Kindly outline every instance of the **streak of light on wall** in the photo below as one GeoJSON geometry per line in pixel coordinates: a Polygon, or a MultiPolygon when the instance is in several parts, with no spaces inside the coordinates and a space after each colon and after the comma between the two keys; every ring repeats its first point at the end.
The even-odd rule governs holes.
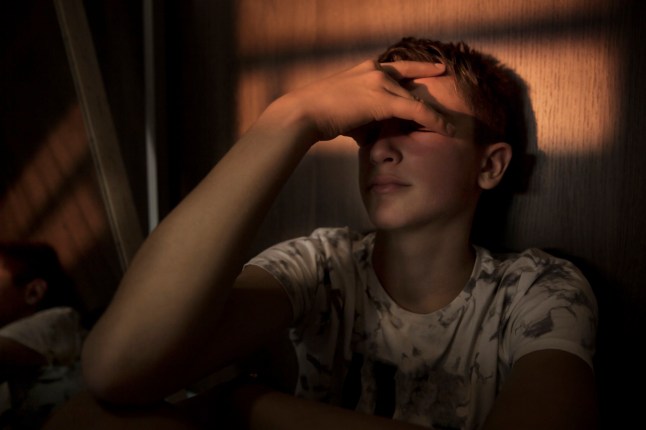
{"type": "MultiPolygon", "coordinates": [[[[238,89],[238,121],[240,134],[247,129],[270,102],[287,91],[353,65],[373,55],[395,39],[407,34],[422,34],[454,41],[463,39],[472,46],[491,53],[516,70],[528,82],[537,125],[536,136],[539,150],[548,154],[561,155],[601,151],[615,141],[620,82],[619,60],[607,33],[601,30],[608,22],[612,9],[609,2],[601,0],[497,1],[494,8],[491,1],[469,0],[462,2],[431,2],[420,0],[399,3],[397,13],[383,13],[394,8],[389,2],[377,0],[348,2],[335,1],[299,2],[295,0],[284,0],[256,7],[255,2],[244,1],[240,3],[238,14],[241,23],[237,37],[242,60],[238,89]],[[531,38],[524,37],[527,29],[538,29],[531,38]],[[299,16],[297,24],[285,17],[299,16]],[[381,40],[388,40],[376,51],[381,40]],[[263,19],[253,17],[262,13],[263,19]],[[317,54],[309,52],[314,46],[317,54]],[[247,19],[253,26],[244,25],[247,19]]],[[[354,153],[355,148],[344,139],[337,139],[332,144],[316,145],[313,152],[354,153]]]]}
{"type": "Polygon", "coordinates": [[[604,38],[587,36],[550,38],[528,45],[517,43],[494,43],[479,45],[482,49],[493,53],[519,73],[528,83],[537,125],[536,133],[538,148],[548,154],[565,155],[603,151],[614,143],[620,105],[621,77],[617,52],[613,52],[604,38]]]}
{"type": "Polygon", "coordinates": [[[67,267],[74,265],[87,250],[91,248],[104,233],[107,225],[99,192],[92,177],[94,170],[83,125],[82,115],[78,105],[73,105],[61,120],[44,139],[38,150],[32,157],[9,187],[0,206],[0,219],[5,229],[11,233],[11,239],[46,241],[55,245],[63,264],[67,267]]]}
{"type": "Polygon", "coordinates": [[[264,56],[272,45],[276,51],[300,51],[313,44],[347,46],[363,39],[395,40],[405,34],[422,33],[440,38],[452,35],[469,34],[473,28],[503,29],[529,27],[538,23],[579,22],[583,10],[588,18],[595,16],[601,19],[608,14],[610,3],[606,0],[476,0],[444,1],[410,0],[394,3],[389,0],[321,0],[304,2],[300,0],[283,0],[268,2],[246,1],[238,1],[238,15],[240,23],[237,36],[239,51],[243,56],[264,56]],[[296,21],[288,19],[294,15],[300,18],[296,21]],[[253,27],[245,25],[246,22],[253,23],[253,27]]]}
{"type": "MultiPolygon", "coordinates": [[[[478,48],[491,53],[518,72],[528,83],[534,112],[537,124],[536,136],[539,149],[547,153],[564,155],[603,150],[605,146],[613,143],[619,108],[620,75],[617,69],[620,63],[615,53],[608,49],[605,39],[588,37],[550,38],[529,44],[496,41],[472,45],[478,48]]],[[[266,106],[276,97],[285,92],[350,66],[361,59],[340,58],[318,62],[310,60],[287,65],[279,72],[269,69],[258,69],[241,73],[240,80],[238,104],[240,132],[248,128],[266,106]]],[[[316,145],[314,151],[354,154],[356,147],[348,143],[348,139],[340,138],[330,144],[316,145]]]]}

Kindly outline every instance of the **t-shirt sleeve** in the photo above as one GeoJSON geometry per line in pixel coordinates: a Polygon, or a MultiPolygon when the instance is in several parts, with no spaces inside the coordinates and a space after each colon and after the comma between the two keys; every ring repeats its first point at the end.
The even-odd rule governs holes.
{"type": "Polygon", "coordinates": [[[311,307],[319,284],[320,261],[323,257],[321,241],[314,234],[308,237],[303,237],[283,242],[269,248],[250,260],[246,265],[252,265],[260,267],[272,275],[284,288],[291,302],[294,316],[294,323],[299,322],[311,307]]]}
{"type": "Polygon", "coordinates": [[[347,288],[353,288],[356,282],[355,252],[363,256],[365,245],[361,240],[364,236],[346,227],[339,228],[320,228],[313,231],[309,236],[283,242],[264,251],[249,261],[246,265],[254,265],[262,268],[272,275],[284,288],[292,304],[294,317],[293,324],[298,325],[310,317],[309,313],[315,308],[325,313],[332,306],[342,307],[341,303],[346,300],[347,288]]]}
{"type": "Polygon", "coordinates": [[[596,299],[588,282],[578,269],[568,261],[549,257],[535,250],[529,266],[518,271],[517,290],[513,297],[513,302],[509,308],[509,321],[506,328],[507,348],[511,364],[528,353],[546,349],[557,349],[566,351],[578,356],[584,360],[592,367],[595,348],[598,312],[596,299]]]}

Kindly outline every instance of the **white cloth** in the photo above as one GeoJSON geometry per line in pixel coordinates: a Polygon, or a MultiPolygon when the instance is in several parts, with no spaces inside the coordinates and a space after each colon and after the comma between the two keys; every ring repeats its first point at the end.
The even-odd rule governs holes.
{"type": "Polygon", "coordinates": [[[0,336],[11,339],[34,350],[44,356],[50,365],[60,365],[71,364],[79,358],[82,344],[81,331],[78,314],[74,309],[67,307],[57,307],[38,312],[31,316],[18,320],[0,328],[0,336]]]}
{"type": "Polygon", "coordinates": [[[0,385],[0,422],[4,428],[18,428],[25,429],[38,428],[51,411],[62,404],[83,387],[80,366],[80,355],[85,333],[78,314],[74,309],[67,307],[57,307],[41,311],[31,316],[18,320],[0,328],[0,337],[11,339],[43,355],[48,363],[33,374],[12,378],[0,385]]]}

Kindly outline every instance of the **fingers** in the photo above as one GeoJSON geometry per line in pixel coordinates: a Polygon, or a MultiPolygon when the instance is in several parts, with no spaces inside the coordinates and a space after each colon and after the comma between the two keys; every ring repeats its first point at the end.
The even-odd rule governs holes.
{"type": "Polygon", "coordinates": [[[391,63],[375,63],[375,67],[385,73],[390,79],[383,86],[384,90],[398,97],[390,101],[394,116],[403,119],[414,121],[428,129],[451,137],[455,132],[455,127],[446,121],[445,117],[420,98],[412,94],[406,89],[400,85],[399,80],[410,79],[443,75],[446,69],[445,64],[414,61],[399,61],[391,63]]]}
{"type": "Polygon", "coordinates": [[[382,63],[377,63],[377,68],[385,72],[390,76],[397,81],[405,79],[413,79],[427,77],[439,76],[445,73],[446,69],[445,65],[441,63],[437,63],[417,61],[396,61],[398,62],[382,63]]]}
{"type": "MultiPolygon", "coordinates": [[[[362,135],[357,129],[363,125],[396,118],[415,122],[432,131],[447,135],[452,135],[451,128],[443,116],[429,105],[417,98],[401,84],[401,80],[441,75],[446,70],[444,65],[425,62],[401,62],[380,64],[374,61],[366,61],[352,68],[320,81],[315,82],[278,100],[284,104],[297,106],[296,111],[301,111],[305,123],[316,132],[319,140],[327,140],[342,134],[352,133],[362,135]]],[[[286,107],[284,111],[295,110],[286,107]]]]}
{"type": "MultiPolygon", "coordinates": [[[[391,101],[391,117],[414,122],[428,131],[432,131],[447,136],[454,136],[456,130],[454,125],[448,122],[444,116],[418,98],[410,99],[397,98],[391,101]]],[[[362,125],[343,134],[354,139],[360,146],[367,142],[373,141],[376,137],[375,133],[379,132],[379,125],[381,121],[375,121],[362,125]]]]}
{"type": "Polygon", "coordinates": [[[401,97],[392,100],[392,110],[395,117],[405,120],[413,121],[428,130],[448,136],[453,136],[455,133],[455,126],[447,121],[444,116],[422,100],[418,98],[407,99],[401,97]]]}
{"type": "Polygon", "coordinates": [[[347,136],[355,140],[358,145],[361,146],[368,142],[372,141],[375,137],[375,132],[379,133],[378,132],[379,128],[379,122],[372,122],[351,130],[344,134],[347,136]]]}

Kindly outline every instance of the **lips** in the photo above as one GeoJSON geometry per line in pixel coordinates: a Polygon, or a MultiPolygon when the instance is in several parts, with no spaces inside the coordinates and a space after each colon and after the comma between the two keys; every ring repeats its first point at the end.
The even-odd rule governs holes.
{"type": "Polygon", "coordinates": [[[402,189],[410,186],[410,184],[403,180],[395,176],[389,175],[376,175],[368,181],[367,187],[366,187],[369,192],[373,192],[379,194],[383,194],[398,191],[402,189]]]}

